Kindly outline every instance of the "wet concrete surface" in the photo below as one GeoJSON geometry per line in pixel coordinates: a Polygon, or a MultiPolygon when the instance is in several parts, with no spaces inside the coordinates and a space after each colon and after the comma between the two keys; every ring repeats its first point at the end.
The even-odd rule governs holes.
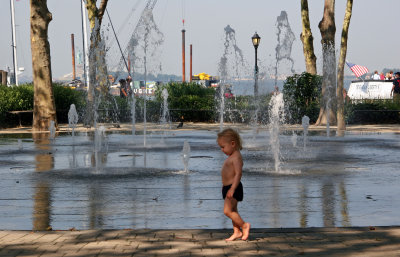
{"type": "MultiPolygon", "coordinates": [[[[130,136],[128,132],[109,130],[101,145],[95,148],[93,132],[78,131],[73,139],[69,132],[59,133],[55,139],[50,139],[44,134],[2,134],[0,140],[0,230],[67,230],[73,228],[81,230],[92,229],[218,229],[231,227],[229,220],[222,214],[221,184],[219,171],[225,157],[216,144],[217,127],[199,129],[175,130],[165,137],[158,130],[149,130],[146,147],[143,146],[143,135],[130,136]],[[185,139],[191,145],[191,156],[188,173],[183,172],[182,149],[185,139]]],[[[252,129],[243,126],[240,130],[244,143],[243,155],[244,163],[243,183],[245,190],[245,200],[239,204],[239,213],[256,228],[284,228],[375,226],[386,226],[399,225],[397,214],[400,206],[399,193],[400,174],[397,165],[400,154],[400,141],[396,133],[349,131],[345,137],[328,137],[322,132],[311,132],[304,148],[301,130],[296,131],[297,138],[294,146],[292,130],[281,134],[281,170],[276,172],[270,146],[268,129],[262,127],[254,137],[252,129]]]]}

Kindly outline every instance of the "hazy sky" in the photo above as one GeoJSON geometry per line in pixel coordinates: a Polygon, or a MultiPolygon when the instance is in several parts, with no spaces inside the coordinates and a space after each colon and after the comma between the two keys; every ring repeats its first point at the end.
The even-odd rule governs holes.
{"type": "MultiPolygon", "coordinates": [[[[301,27],[300,0],[253,0],[249,1],[239,0],[158,0],[154,10],[154,17],[165,38],[161,60],[164,73],[182,75],[181,39],[182,19],[185,18],[186,40],[187,49],[186,56],[189,64],[189,44],[193,44],[193,74],[204,72],[214,75],[218,75],[217,65],[222,55],[224,37],[224,28],[229,24],[236,32],[237,45],[241,48],[248,63],[254,65],[254,48],[251,42],[251,37],[256,31],[261,37],[261,43],[259,47],[259,59],[267,67],[275,63],[275,48],[277,44],[276,20],[283,9],[287,12],[290,25],[296,37],[292,52],[296,72],[303,72],[305,68],[301,42],[299,38],[301,27]]],[[[399,19],[396,13],[400,8],[400,0],[354,0],[353,12],[350,27],[347,58],[350,62],[365,66],[371,71],[400,67],[400,37],[398,31],[399,19]]],[[[51,50],[53,78],[57,78],[72,71],[71,56],[71,33],[75,33],[75,42],[76,50],[82,49],[80,0],[48,0],[48,7],[53,16],[49,29],[49,38],[51,50]]],[[[127,45],[127,35],[133,28],[145,4],[145,0],[113,0],[108,2],[108,10],[115,28],[120,31],[121,45],[127,45]],[[127,25],[122,28],[122,24],[128,19],[127,25]],[[136,10],[131,12],[136,5],[136,10]]],[[[29,12],[29,0],[15,1],[15,10],[17,30],[18,65],[25,67],[25,75],[31,75],[31,66],[29,12]]],[[[0,40],[0,68],[5,70],[7,65],[12,66],[12,50],[10,0],[0,0],[0,16],[2,27],[2,34],[0,40]]],[[[319,72],[322,62],[318,24],[323,14],[323,0],[309,0],[310,17],[319,72]]],[[[346,0],[336,0],[336,48],[339,49],[341,32],[346,0]]],[[[105,17],[103,23],[108,24],[108,18],[105,17]]],[[[188,65],[185,74],[189,73],[188,65]]],[[[349,70],[345,68],[346,73],[350,74],[349,70]]]]}

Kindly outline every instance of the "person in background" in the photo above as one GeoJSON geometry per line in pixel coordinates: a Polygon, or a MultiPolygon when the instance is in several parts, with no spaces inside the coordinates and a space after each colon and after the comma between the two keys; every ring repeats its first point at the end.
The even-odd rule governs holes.
{"type": "Polygon", "coordinates": [[[395,74],[395,78],[393,82],[393,86],[391,92],[391,97],[393,94],[393,101],[398,102],[400,101],[400,72],[396,72],[395,74]]]}
{"type": "Polygon", "coordinates": [[[380,80],[385,80],[385,76],[383,72],[381,72],[380,75],[380,80]]]}
{"type": "Polygon", "coordinates": [[[132,78],[129,74],[128,77],[126,79],[126,91],[127,95],[131,96],[133,92],[132,91],[132,78]]]}
{"type": "Polygon", "coordinates": [[[380,80],[380,75],[379,75],[377,70],[376,69],[373,75],[372,74],[372,79],[375,80],[380,80]]]}
{"type": "Polygon", "coordinates": [[[393,71],[390,71],[389,74],[389,80],[393,80],[394,78],[393,71]]]}
{"type": "Polygon", "coordinates": [[[127,97],[126,85],[127,84],[125,79],[121,79],[119,80],[120,88],[120,97],[123,98],[127,97]]]}

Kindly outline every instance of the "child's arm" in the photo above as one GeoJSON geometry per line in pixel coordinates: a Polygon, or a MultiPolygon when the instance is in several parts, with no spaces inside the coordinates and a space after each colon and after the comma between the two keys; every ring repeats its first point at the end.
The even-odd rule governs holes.
{"type": "Polygon", "coordinates": [[[232,164],[234,171],[234,176],[232,185],[230,189],[228,190],[227,195],[228,198],[232,198],[234,193],[240,182],[242,175],[242,164],[243,166],[242,159],[238,157],[232,160],[232,164]]]}

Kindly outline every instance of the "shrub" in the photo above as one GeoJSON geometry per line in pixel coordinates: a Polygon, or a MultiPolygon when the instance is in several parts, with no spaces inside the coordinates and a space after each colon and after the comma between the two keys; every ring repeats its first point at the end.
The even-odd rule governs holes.
{"type": "MultiPolygon", "coordinates": [[[[33,84],[26,84],[22,85],[8,87],[4,86],[0,86],[0,127],[18,126],[18,116],[7,113],[10,111],[14,111],[33,110],[33,97],[34,95],[33,84]]],[[[57,114],[57,118],[58,122],[67,122],[68,118],[67,114],[71,104],[75,103],[77,110],[83,110],[86,102],[86,96],[85,92],[76,90],[56,84],[54,84],[53,88],[57,114]]],[[[32,124],[32,113],[27,113],[25,114],[21,114],[21,124],[32,124]]]]}
{"type": "Polygon", "coordinates": [[[391,124],[400,123],[400,103],[395,102],[392,100],[365,100],[346,104],[346,119],[347,123],[352,124],[391,124]]]}
{"type": "Polygon", "coordinates": [[[57,116],[57,121],[60,123],[68,123],[68,113],[71,104],[75,104],[78,113],[82,115],[83,112],[86,105],[86,92],[84,91],[77,90],[57,84],[53,84],[53,90],[55,101],[57,116]]]}
{"type": "MultiPolygon", "coordinates": [[[[25,85],[7,87],[5,86],[0,86],[0,126],[5,127],[18,125],[18,118],[16,115],[12,115],[7,112],[11,111],[32,110],[33,108],[33,86],[28,84],[23,84],[25,85]]],[[[21,115],[22,122],[26,117],[32,117],[31,113],[26,115],[21,115]]]]}
{"type": "Polygon", "coordinates": [[[301,123],[302,116],[306,115],[310,118],[310,122],[314,123],[317,120],[319,112],[319,101],[321,93],[322,77],[318,75],[314,75],[305,72],[301,74],[296,74],[287,78],[284,83],[283,92],[285,101],[289,115],[288,120],[291,123],[301,123]]]}
{"type": "Polygon", "coordinates": [[[207,88],[201,85],[194,83],[181,83],[174,82],[161,86],[160,86],[156,92],[156,101],[158,101],[160,107],[162,100],[162,91],[165,87],[169,93],[168,102],[172,120],[179,120],[183,116],[185,121],[210,121],[214,119],[215,107],[215,103],[214,99],[215,91],[213,88],[207,88]]]}

